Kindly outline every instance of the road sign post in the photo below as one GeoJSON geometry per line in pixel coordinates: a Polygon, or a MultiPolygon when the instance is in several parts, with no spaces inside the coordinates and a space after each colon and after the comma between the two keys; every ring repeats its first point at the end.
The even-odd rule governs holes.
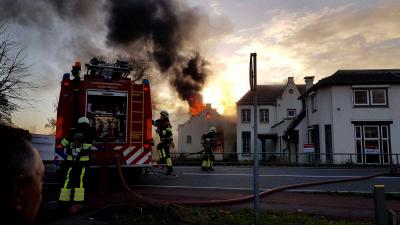
{"type": "Polygon", "coordinates": [[[257,84],[257,69],[256,58],[257,54],[255,53],[251,53],[250,56],[250,71],[249,69],[250,85],[251,89],[253,92],[253,109],[254,115],[253,122],[253,126],[254,142],[253,140],[254,152],[253,157],[254,163],[253,176],[254,198],[255,223],[255,225],[259,225],[259,162],[258,158],[257,139],[257,103],[257,94],[256,90],[257,84]]]}

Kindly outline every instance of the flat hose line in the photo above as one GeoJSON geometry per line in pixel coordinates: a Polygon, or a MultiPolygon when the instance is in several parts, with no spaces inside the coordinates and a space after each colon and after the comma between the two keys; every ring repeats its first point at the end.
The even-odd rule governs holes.
{"type": "MultiPolygon", "coordinates": [[[[258,193],[260,197],[264,197],[271,194],[281,191],[298,188],[319,185],[347,182],[354,181],[365,180],[379,176],[385,175],[389,174],[386,172],[384,173],[376,173],[371,175],[352,178],[340,179],[336,179],[324,181],[320,181],[305,183],[296,184],[278,187],[258,193]]],[[[238,204],[254,200],[254,194],[251,195],[244,196],[242,197],[229,199],[219,200],[195,201],[162,201],[156,200],[149,198],[150,202],[157,202],[162,203],[183,205],[192,206],[217,206],[238,204]]],[[[146,199],[142,195],[135,193],[128,185],[122,173],[121,164],[118,156],[116,156],[117,165],[119,177],[124,189],[129,193],[141,199],[146,199]]]]}

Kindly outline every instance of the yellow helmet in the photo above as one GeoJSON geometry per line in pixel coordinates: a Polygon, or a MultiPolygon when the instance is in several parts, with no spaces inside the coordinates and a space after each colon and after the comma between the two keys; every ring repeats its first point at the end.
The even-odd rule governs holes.
{"type": "Polygon", "coordinates": [[[214,127],[210,127],[209,130],[209,132],[213,132],[216,133],[216,128],[214,127]]]}
{"type": "Polygon", "coordinates": [[[160,112],[160,116],[161,115],[168,118],[169,117],[169,113],[165,110],[163,110],[160,112]]]}
{"type": "Polygon", "coordinates": [[[86,117],[80,117],[78,120],[78,124],[80,124],[84,123],[89,124],[89,119],[86,117]]]}

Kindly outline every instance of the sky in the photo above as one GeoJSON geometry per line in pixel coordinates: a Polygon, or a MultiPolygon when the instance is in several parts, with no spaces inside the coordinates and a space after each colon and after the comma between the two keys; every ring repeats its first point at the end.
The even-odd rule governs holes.
{"type": "MultiPolygon", "coordinates": [[[[235,0],[183,0],[178,3],[206,18],[200,24],[201,32],[194,32],[190,38],[196,41],[196,47],[208,63],[210,72],[201,91],[204,102],[210,103],[220,112],[227,115],[235,115],[235,102],[249,90],[249,80],[248,73],[250,52],[257,52],[258,84],[285,83],[288,77],[294,77],[297,84],[304,84],[304,76],[316,76],[315,82],[341,69],[374,69],[399,68],[400,46],[400,1],[396,0],[253,0],[246,1],[235,0]]],[[[16,125],[28,129],[34,133],[50,133],[44,126],[49,118],[55,117],[54,106],[57,102],[60,81],[64,72],[69,72],[71,65],[78,57],[73,51],[95,46],[95,52],[106,54],[111,51],[105,40],[105,27],[99,23],[95,26],[85,27],[81,21],[59,19],[48,24],[42,20],[43,27],[33,26],[21,19],[17,20],[12,17],[22,18],[29,21],[29,10],[38,10],[33,7],[14,15],[11,14],[3,20],[8,21],[12,33],[24,48],[24,52],[27,62],[32,65],[32,72],[35,76],[35,81],[41,84],[42,88],[31,94],[36,100],[35,107],[22,110],[14,115],[13,120],[16,125]],[[74,33],[78,30],[87,43],[97,43],[94,45],[82,45],[74,39],[74,33]],[[19,13],[25,13],[23,17],[19,13]]],[[[157,97],[165,104],[157,108],[170,108],[172,120],[176,123],[182,123],[191,116],[187,113],[183,115],[177,111],[188,111],[186,102],[177,99],[177,94],[165,82],[153,80],[152,92],[163,92],[162,96],[157,97]]],[[[94,20],[89,15],[85,20],[94,20]]]]}

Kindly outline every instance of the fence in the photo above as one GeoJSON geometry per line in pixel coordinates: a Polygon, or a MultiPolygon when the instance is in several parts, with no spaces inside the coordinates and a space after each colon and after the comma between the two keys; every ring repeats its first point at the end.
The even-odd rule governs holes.
{"type": "MultiPolygon", "coordinates": [[[[296,153],[278,152],[280,153],[272,152],[264,152],[259,154],[260,163],[265,164],[298,165],[371,165],[400,165],[400,154],[368,154],[346,153],[296,153]]],[[[242,163],[251,162],[253,157],[253,153],[228,153],[215,153],[216,162],[235,163],[242,163]]],[[[201,153],[171,153],[175,162],[188,163],[201,161],[202,155],[201,153]]]]}

